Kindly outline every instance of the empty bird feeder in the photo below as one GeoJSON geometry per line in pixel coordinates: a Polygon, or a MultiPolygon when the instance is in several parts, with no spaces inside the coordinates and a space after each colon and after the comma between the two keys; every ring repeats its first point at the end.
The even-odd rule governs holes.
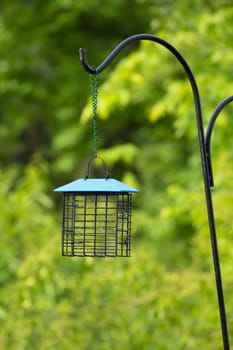
{"type": "Polygon", "coordinates": [[[132,194],[139,191],[126,185],[121,182],[111,178],[104,162],[102,158],[97,156],[98,137],[97,132],[97,74],[90,78],[93,113],[93,128],[94,156],[90,158],[85,178],[74,181],[56,189],[54,191],[63,193],[63,209],[62,232],[62,256],[111,257],[129,257],[131,254],[131,224],[132,194]],[[100,158],[104,164],[105,174],[105,178],[89,178],[89,173],[92,162],[95,158],[100,158]]]}
{"type": "Polygon", "coordinates": [[[54,190],[56,192],[63,192],[63,212],[62,235],[62,256],[103,257],[129,257],[131,254],[131,225],[132,193],[140,192],[139,191],[126,185],[123,183],[109,177],[109,174],[105,167],[105,178],[89,178],[89,169],[91,161],[96,157],[92,157],[88,165],[88,170],[84,179],[80,179],[67,184],[54,190]]]}

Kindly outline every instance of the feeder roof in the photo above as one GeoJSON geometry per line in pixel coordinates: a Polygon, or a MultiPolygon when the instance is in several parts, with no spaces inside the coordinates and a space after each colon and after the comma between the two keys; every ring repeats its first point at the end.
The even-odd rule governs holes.
{"type": "Polygon", "coordinates": [[[80,179],[67,184],[63,186],[59,187],[54,190],[56,192],[123,192],[127,193],[132,192],[139,192],[139,190],[132,188],[125,184],[117,180],[111,178],[107,179],[103,179],[99,178],[95,179],[91,179],[87,178],[89,179],[80,179]]]}

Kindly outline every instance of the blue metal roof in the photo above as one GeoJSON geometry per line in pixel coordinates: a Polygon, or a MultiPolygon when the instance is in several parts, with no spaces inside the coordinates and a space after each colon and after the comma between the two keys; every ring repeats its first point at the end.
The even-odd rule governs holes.
{"type": "Polygon", "coordinates": [[[59,187],[54,190],[56,192],[127,192],[125,193],[134,192],[139,192],[139,190],[132,188],[125,184],[117,180],[111,178],[107,179],[103,179],[99,178],[95,179],[91,179],[87,178],[89,179],[80,179],[67,184],[63,186],[59,187]]]}

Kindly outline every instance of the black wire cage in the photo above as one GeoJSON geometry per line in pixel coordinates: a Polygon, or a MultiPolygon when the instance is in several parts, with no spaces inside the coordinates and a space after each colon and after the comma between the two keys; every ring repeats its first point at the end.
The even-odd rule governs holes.
{"type": "Polygon", "coordinates": [[[121,182],[114,179],[87,179],[78,180],[58,188],[53,191],[63,192],[62,239],[62,256],[99,257],[131,257],[131,228],[132,206],[132,193],[139,191],[126,185],[121,182]]]}

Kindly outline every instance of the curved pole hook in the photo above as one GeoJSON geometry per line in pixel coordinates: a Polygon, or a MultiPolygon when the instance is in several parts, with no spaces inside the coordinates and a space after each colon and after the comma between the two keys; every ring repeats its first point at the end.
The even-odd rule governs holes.
{"type": "Polygon", "coordinates": [[[224,350],[230,350],[228,335],[227,322],[226,318],[224,298],[220,265],[218,250],[217,237],[214,218],[214,214],[209,178],[209,170],[207,158],[205,140],[203,123],[201,105],[198,87],[192,71],[185,59],[177,49],[168,42],[160,37],[149,34],[138,34],[129,37],[122,41],[107,57],[99,66],[93,67],[88,64],[86,57],[86,51],[83,47],[79,50],[81,63],[86,71],[90,74],[97,74],[103,71],[120,52],[130,43],[137,41],[145,40],[155,42],[168,49],[178,60],[184,69],[191,85],[194,101],[198,133],[199,143],[202,165],[203,178],[204,182],[206,203],[207,208],[211,243],[215,276],[218,301],[222,332],[222,335],[224,350]]]}
{"type": "Polygon", "coordinates": [[[200,99],[199,92],[195,78],[191,69],[186,61],[179,51],[175,47],[165,40],[157,36],[150,34],[136,34],[125,39],[117,46],[115,48],[100,65],[96,67],[92,67],[87,61],[86,54],[86,48],[79,48],[80,57],[80,61],[86,71],[90,74],[97,74],[103,71],[122,50],[132,42],[145,40],[150,41],[157,43],[166,48],[176,57],[183,67],[185,71],[192,88],[193,95],[195,107],[196,116],[200,148],[204,181],[208,185],[208,174],[207,176],[208,169],[205,148],[205,140],[203,123],[202,116],[201,104],[200,99]]]}
{"type": "Polygon", "coordinates": [[[211,142],[211,138],[214,125],[217,118],[220,113],[223,109],[225,107],[231,102],[233,101],[233,95],[231,95],[223,100],[223,101],[219,103],[212,115],[209,122],[208,127],[207,125],[205,144],[206,142],[206,150],[208,167],[209,177],[209,183],[211,187],[214,187],[214,182],[212,166],[211,153],[211,146],[210,148],[211,142]]]}

